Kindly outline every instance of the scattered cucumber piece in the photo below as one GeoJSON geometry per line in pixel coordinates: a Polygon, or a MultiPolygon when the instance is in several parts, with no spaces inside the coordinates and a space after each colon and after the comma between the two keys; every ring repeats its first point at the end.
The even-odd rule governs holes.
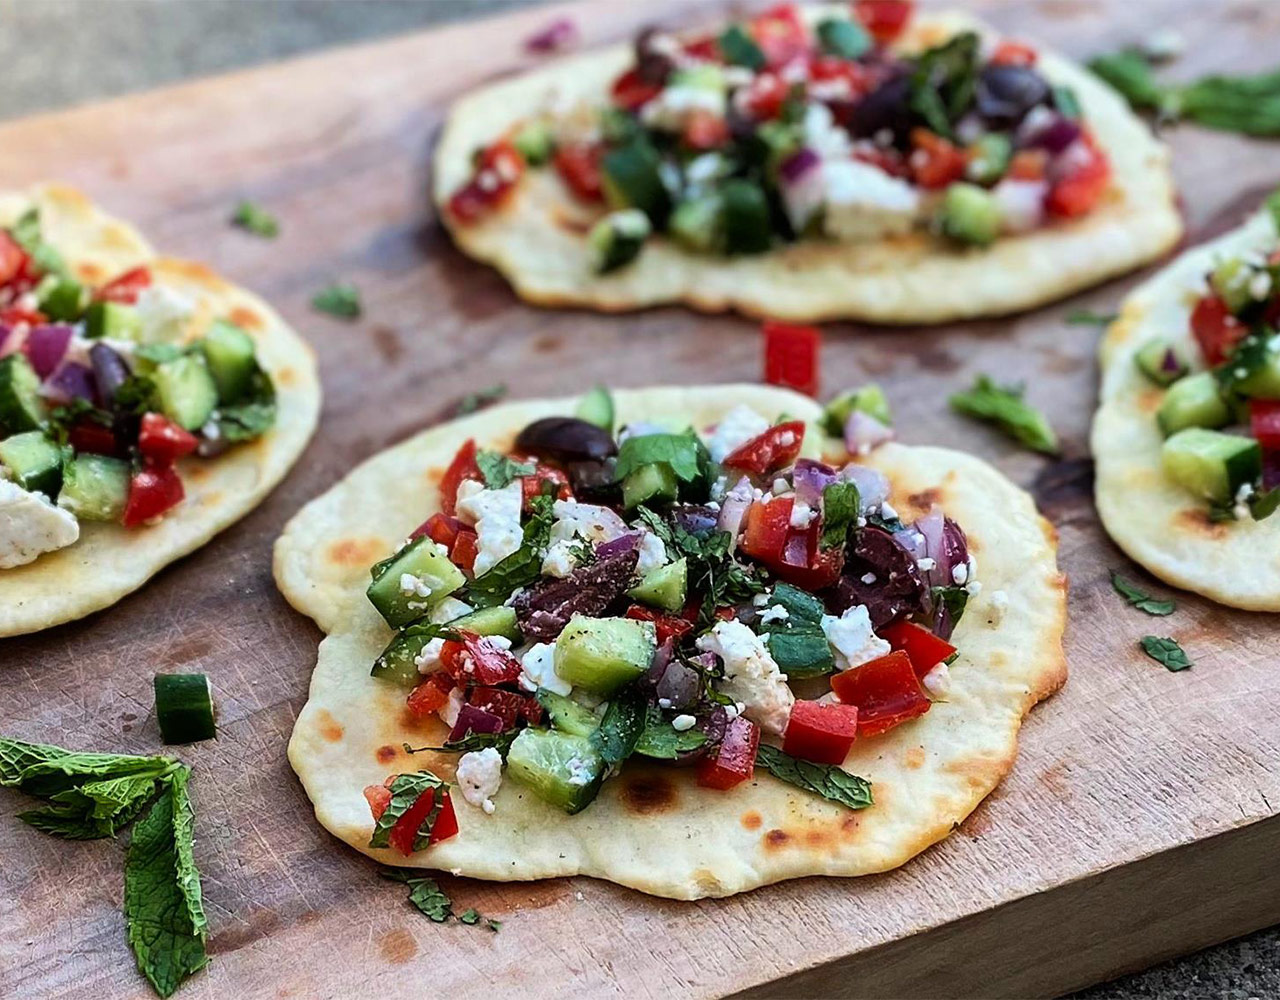
{"type": "Polygon", "coordinates": [[[626,509],[631,509],[642,504],[649,504],[675,501],[678,496],[678,479],[674,471],[668,464],[655,462],[640,466],[626,476],[622,482],[623,504],[626,509]]]}
{"type": "Polygon", "coordinates": [[[683,557],[673,562],[650,570],[643,578],[639,584],[628,591],[628,595],[645,604],[670,612],[679,611],[686,604],[687,572],[687,560],[683,557]]]}
{"type": "Polygon", "coordinates": [[[0,359],[0,430],[7,434],[15,434],[40,428],[46,419],[47,411],[44,403],[38,393],[40,380],[24,353],[16,352],[0,359]]]}
{"type": "Polygon", "coordinates": [[[156,716],[164,744],[187,744],[214,738],[216,733],[211,687],[205,674],[169,674],[155,676],[154,681],[156,716]]]}
{"type": "Polygon", "coordinates": [[[817,27],[817,36],[823,51],[846,60],[855,60],[866,54],[873,46],[871,38],[861,24],[845,18],[830,18],[820,22],[817,27]]]}
{"type": "Polygon", "coordinates": [[[254,375],[258,370],[254,342],[247,332],[232,324],[221,320],[213,323],[200,344],[207,368],[217,388],[218,402],[225,405],[234,403],[242,399],[249,389],[254,375]]]}
{"type": "Polygon", "coordinates": [[[84,311],[86,300],[86,291],[83,285],[73,279],[64,277],[54,281],[41,291],[39,297],[39,309],[48,319],[58,322],[66,322],[78,319],[84,311]]]}
{"type": "Polygon", "coordinates": [[[780,604],[788,613],[788,622],[804,621],[815,624],[819,623],[827,611],[822,601],[805,591],[786,582],[779,582],[774,589],[767,607],[780,604]]]}
{"type": "Polygon", "coordinates": [[[10,470],[17,484],[28,491],[42,493],[52,499],[57,497],[61,485],[63,457],[62,449],[40,431],[28,431],[9,437],[0,443],[0,462],[10,470]]]}
{"type": "Polygon", "coordinates": [[[191,431],[200,429],[209,419],[218,403],[218,388],[202,356],[195,354],[185,354],[156,366],[152,376],[156,389],[158,402],[163,413],[185,429],[191,431]]]}
{"type": "Polygon", "coordinates": [[[1134,356],[1135,363],[1140,372],[1156,385],[1167,387],[1186,376],[1190,369],[1189,362],[1184,351],[1167,340],[1158,338],[1151,341],[1138,350],[1134,356]]]}
{"type": "Polygon", "coordinates": [[[597,385],[587,392],[579,402],[575,414],[578,418],[612,433],[616,418],[613,397],[606,387],[597,385]]]}
{"type": "Polygon", "coordinates": [[[1184,378],[1176,382],[1169,388],[1156,414],[1157,423],[1164,435],[1168,437],[1187,427],[1217,428],[1224,426],[1231,421],[1231,409],[1223,398],[1216,378],[1209,372],[1201,372],[1184,378]]]}
{"type": "Polygon", "coordinates": [[[648,216],[638,209],[631,208],[611,212],[596,223],[588,233],[587,242],[593,259],[595,271],[602,274],[611,272],[625,266],[635,260],[643,248],[645,241],[653,232],[648,216]]]}
{"type": "Polygon", "coordinates": [[[648,670],[656,647],[655,629],[652,623],[625,618],[597,618],[575,615],[558,637],[555,645],[554,662],[557,675],[571,684],[607,697],[648,670]]]}
{"type": "Polygon", "coordinates": [[[367,597],[391,627],[398,628],[423,617],[446,597],[464,585],[465,577],[428,536],[422,536],[408,545],[383,565],[367,589],[367,597]],[[416,592],[406,593],[402,584],[409,575],[430,592],[425,596],[416,592]]]}
{"type": "Polygon", "coordinates": [[[764,252],[770,249],[772,242],[772,230],[769,207],[763,188],[759,184],[740,178],[728,180],[721,188],[725,249],[728,254],[748,254],[764,252]]]}
{"type": "Polygon", "coordinates": [[[529,166],[542,166],[550,160],[555,150],[554,136],[549,123],[542,121],[530,121],[521,126],[513,138],[513,144],[529,166]]]}
{"type": "Polygon", "coordinates": [[[413,687],[422,681],[423,675],[419,672],[416,661],[433,637],[424,631],[415,632],[414,627],[410,626],[395,636],[374,663],[370,672],[371,676],[407,687],[413,687]]]}
{"type": "Polygon", "coordinates": [[[535,695],[538,702],[545,710],[554,729],[576,736],[590,736],[599,726],[600,718],[593,712],[570,698],[540,687],[535,695]]]}
{"type": "Polygon", "coordinates": [[[466,630],[481,636],[503,636],[514,644],[518,644],[522,638],[518,625],[515,609],[503,605],[478,609],[447,622],[448,627],[466,630]]]}
{"type": "Polygon", "coordinates": [[[958,182],[947,186],[938,218],[940,230],[946,236],[958,242],[981,246],[989,245],[999,236],[1002,220],[999,204],[991,193],[973,184],[958,182]]]}
{"type": "Polygon", "coordinates": [[[991,133],[981,137],[974,145],[971,155],[965,169],[965,175],[968,180],[981,185],[990,186],[998,182],[1007,171],[1013,152],[1011,139],[1007,136],[997,133],[991,133]]]}
{"type": "Polygon", "coordinates": [[[84,313],[85,335],[87,339],[98,339],[106,337],[119,340],[133,341],[138,339],[142,329],[141,317],[134,307],[126,304],[106,301],[91,302],[84,313]]]}
{"type": "Polygon", "coordinates": [[[1234,379],[1234,389],[1241,394],[1251,398],[1270,399],[1280,398],[1280,352],[1266,346],[1245,377],[1234,379]]]}
{"type": "Polygon", "coordinates": [[[1162,450],[1162,465],[1167,475],[1175,482],[1197,495],[1219,504],[1233,503],[1241,486],[1255,483],[1261,473],[1261,450],[1257,440],[1192,426],[1180,431],[1165,441],[1162,450]]]}
{"type": "Polygon", "coordinates": [[[718,40],[718,46],[722,55],[727,63],[746,67],[754,71],[760,71],[766,67],[766,58],[762,49],[742,25],[732,24],[722,32],[718,40]]]}
{"type": "Polygon", "coordinates": [[[512,778],[528,787],[538,797],[570,814],[578,813],[597,796],[606,769],[605,762],[588,738],[568,733],[537,728],[526,728],[520,732],[512,744],[507,757],[508,773],[512,778]]]}
{"type": "Polygon", "coordinates": [[[866,413],[887,426],[892,424],[892,414],[887,398],[880,386],[875,383],[870,383],[858,389],[845,392],[828,403],[823,412],[822,421],[823,428],[828,435],[839,438],[843,436],[845,425],[851,413],[856,410],[866,413]]]}
{"type": "Polygon", "coordinates": [[[64,463],[62,488],[58,498],[58,505],[80,519],[99,521],[120,521],[127,502],[130,480],[130,466],[125,460],[88,453],[81,453],[64,463]]]}

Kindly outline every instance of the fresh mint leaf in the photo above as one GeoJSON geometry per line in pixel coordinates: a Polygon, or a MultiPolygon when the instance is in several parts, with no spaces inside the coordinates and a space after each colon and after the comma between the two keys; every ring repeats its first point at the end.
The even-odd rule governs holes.
{"type": "Polygon", "coordinates": [[[614,697],[609,703],[598,727],[588,737],[610,769],[615,768],[633,754],[646,724],[646,708],[638,697],[624,693],[614,697]]]}
{"type": "Polygon", "coordinates": [[[1075,309],[1066,314],[1063,321],[1070,325],[1083,325],[1104,327],[1109,325],[1117,319],[1117,313],[1101,313],[1086,309],[1075,309]]]}
{"type": "Polygon", "coordinates": [[[136,956],[139,968],[162,997],[170,997],[186,978],[208,964],[206,951],[207,921],[203,910],[200,879],[193,857],[194,812],[186,789],[191,770],[182,766],[164,779],[165,790],[149,811],[135,826],[126,858],[124,904],[128,940],[136,956]]]}
{"type": "Polygon", "coordinates": [[[473,908],[469,908],[461,913],[458,918],[461,923],[469,925],[476,925],[482,919],[478,911],[473,908]]]}
{"type": "Polygon", "coordinates": [[[787,582],[778,582],[772,592],[769,606],[780,605],[787,611],[789,621],[799,620],[815,624],[819,623],[827,611],[822,602],[811,594],[787,582]]]}
{"type": "Polygon", "coordinates": [[[248,200],[242,200],[236,208],[230,219],[231,224],[241,228],[253,234],[265,238],[272,239],[279,235],[279,223],[275,216],[259,206],[248,200]]]}
{"type": "Polygon", "coordinates": [[[1166,667],[1170,672],[1177,672],[1191,668],[1193,664],[1177,641],[1171,638],[1165,638],[1149,635],[1143,637],[1140,641],[1141,647],[1147,656],[1166,667]]]}
{"type": "Polygon", "coordinates": [[[476,463],[487,487],[492,490],[499,490],[506,487],[517,478],[533,474],[536,470],[536,463],[532,462],[521,463],[495,452],[482,450],[476,453],[476,463]]]}
{"type": "Polygon", "coordinates": [[[685,482],[692,482],[698,479],[704,466],[703,456],[705,449],[700,440],[691,430],[681,434],[658,433],[633,436],[623,441],[619,448],[615,475],[620,480],[642,466],[657,463],[667,464],[679,479],[685,482]]]}
{"type": "Polygon", "coordinates": [[[498,383],[465,395],[460,399],[454,410],[454,416],[463,416],[477,411],[503,398],[509,392],[506,383],[498,383]]]}
{"type": "Polygon", "coordinates": [[[826,549],[845,546],[850,530],[855,527],[860,513],[860,498],[856,485],[850,482],[836,482],[829,485],[824,489],[822,499],[822,531],[819,542],[820,548],[826,549]]]}
{"type": "Polygon", "coordinates": [[[705,733],[695,728],[680,731],[675,729],[672,724],[664,719],[661,710],[651,705],[646,715],[644,728],[635,744],[634,753],[661,760],[677,760],[681,754],[700,749],[708,741],[705,733]]]}
{"type": "Polygon", "coordinates": [[[469,602],[478,607],[492,607],[502,604],[518,589],[532,584],[540,578],[542,561],[549,543],[551,526],[554,520],[554,497],[545,494],[532,498],[530,505],[532,509],[529,519],[524,526],[522,546],[518,551],[500,561],[471,582],[468,588],[469,602]]]}
{"type": "Polygon", "coordinates": [[[999,386],[987,375],[979,375],[972,389],[951,396],[949,402],[954,411],[973,418],[994,423],[1020,443],[1036,451],[1051,455],[1058,454],[1058,443],[1056,435],[1044,416],[1025,402],[1023,398],[1024,389],[1019,386],[999,386]]]}
{"type": "Polygon", "coordinates": [[[498,733],[483,733],[471,732],[459,740],[447,740],[440,746],[413,748],[406,744],[404,746],[406,752],[411,754],[427,750],[460,754],[490,748],[496,749],[505,761],[511,745],[520,731],[514,729],[498,733]]]}
{"type": "Polygon", "coordinates": [[[943,587],[934,587],[931,592],[936,605],[941,604],[950,618],[953,627],[958,624],[965,612],[969,596],[968,590],[963,587],[954,585],[943,587]]]}
{"type": "MultiPolygon", "coordinates": [[[[444,783],[435,775],[427,770],[413,773],[396,775],[390,787],[392,798],[386,809],[376,822],[374,831],[369,843],[370,848],[387,848],[390,843],[389,839],[391,831],[398,821],[414,804],[425,791],[444,788],[444,783]]],[[[433,827],[443,806],[444,795],[437,795],[434,801],[432,809],[417,831],[413,847],[415,851],[426,847],[433,827]]]]}
{"type": "Polygon", "coordinates": [[[869,782],[834,765],[819,764],[794,758],[776,747],[761,743],[758,750],[757,763],[763,766],[775,777],[851,809],[863,809],[873,804],[872,787],[869,782]]]}
{"type": "Polygon", "coordinates": [[[973,104],[979,66],[979,38],[974,32],[961,32],[942,44],[927,50],[918,57],[909,79],[909,106],[931,130],[946,138],[955,139],[954,125],[973,104]]]}
{"type": "Polygon", "coordinates": [[[72,751],[57,747],[0,738],[0,786],[17,788],[27,794],[41,798],[51,799],[66,790],[91,781],[134,775],[148,775],[158,780],[179,767],[178,762],[168,757],[153,757],[72,751]]]}
{"type": "Polygon", "coordinates": [[[1150,615],[1157,616],[1166,616],[1173,613],[1177,609],[1174,600],[1160,600],[1152,597],[1143,591],[1130,581],[1118,573],[1114,571],[1110,574],[1114,589],[1127,600],[1130,605],[1150,615]]]}
{"type": "Polygon", "coordinates": [[[401,882],[410,888],[408,901],[421,912],[434,922],[445,923],[453,914],[451,898],[441,890],[435,879],[419,874],[414,870],[386,869],[381,872],[383,877],[395,881],[401,882]]]}
{"type": "Polygon", "coordinates": [[[115,412],[138,415],[157,408],[155,404],[157,389],[154,381],[148,376],[131,373],[117,389],[112,399],[112,407],[115,412]]]}
{"type": "Polygon", "coordinates": [[[233,404],[220,406],[216,412],[219,438],[232,443],[239,443],[260,437],[274,426],[277,417],[276,396],[274,385],[268,373],[258,366],[249,381],[246,390],[233,404]]]}
{"type": "Polygon", "coordinates": [[[311,304],[315,310],[345,319],[356,319],[363,313],[359,290],[352,284],[333,283],[313,296],[311,304]]]}
{"type": "Polygon", "coordinates": [[[1280,507],[1280,486],[1276,486],[1268,491],[1257,493],[1248,501],[1252,517],[1256,521],[1262,521],[1276,512],[1280,507]]]}

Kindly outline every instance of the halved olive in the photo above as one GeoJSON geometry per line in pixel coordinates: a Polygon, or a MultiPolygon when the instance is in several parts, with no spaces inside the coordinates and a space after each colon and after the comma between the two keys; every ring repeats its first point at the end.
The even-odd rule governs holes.
{"type": "Polygon", "coordinates": [[[516,450],[548,458],[565,463],[585,461],[598,461],[616,453],[617,447],[610,433],[591,423],[575,417],[549,417],[532,422],[521,431],[515,442],[516,450]]]}

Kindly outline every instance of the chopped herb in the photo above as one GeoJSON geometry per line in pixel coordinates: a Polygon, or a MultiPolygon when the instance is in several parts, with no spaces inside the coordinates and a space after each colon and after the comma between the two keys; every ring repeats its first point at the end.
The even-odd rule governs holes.
{"type": "Polygon", "coordinates": [[[860,504],[858,489],[853,483],[837,482],[829,485],[824,489],[822,499],[822,531],[819,543],[820,548],[825,549],[844,546],[850,530],[855,526],[859,516],[860,504]]]}
{"type": "Polygon", "coordinates": [[[1151,597],[1126,578],[1113,570],[1111,578],[1114,589],[1134,607],[1150,615],[1157,616],[1166,616],[1175,612],[1176,606],[1174,600],[1161,600],[1151,597]]]}
{"type": "Polygon", "coordinates": [[[634,748],[634,753],[653,758],[667,760],[675,760],[683,753],[687,753],[701,748],[708,739],[703,731],[693,728],[679,732],[668,722],[663,719],[661,710],[654,706],[650,706],[645,721],[645,726],[634,748]]]}
{"type": "Polygon", "coordinates": [[[155,408],[156,386],[154,381],[146,375],[130,374],[117,389],[112,400],[112,408],[119,413],[139,415],[155,408]]]}
{"type": "Polygon", "coordinates": [[[279,234],[279,224],[275,217],[262,208],[247,200],[240,202],[231,218],[231,223],[255,235],[269,239],[274,238],[279,234]]]}
{"type": "Polygon", "coordinates": [[[468,394],[462,397],[455,408],[454,415],[459,416],[467,415],[477,411],[503,398],[509,392],[506,383],[498,383],[468,394]]]}
{"type": "Polygon", "coordinates": [[[354,285],[335,283],[316,293],[312,300],[313,309],[344,319],[353,319],[361,316],[362,308],[359,291],[354,285]]]}
{"type": "Polygon", "coordinates": [[[1262,521],[1276,512],[1280,507],[1280,485],[1264,492],[1256,493],[1249,501],[1250,512],[1255,521],[1262,521]]]}
{"type": "Polygon", "coordinates": [[[681,434],[660,433],[639,435],[627,438],[620,446],[616,466],[616,478],[621,480],[641,466],[657,463],[667,464],[682,481],[691,482],[697,480],[705,467],[705,447],[697,436],[691,431],[681,434]]]}
{"type": "Polygon", "coordinates": [[[1107,326],[1116,320],[1118,314],[1112,313],[1101,313],[1086,309],[1075,309],[1065,315],[1064,322],[1071,325],[1107,326]]]}
{"type": "Polygon", "coordinates": [[[965,612],[970,594],[965,587],[953,585],[942,587],[933,587],[932,594],[935,602],[942,604],[950,618],[953,627],[959,623],[965,612]]]}
{"type": "Polygon", "coordinates": [[[1055,455],[1059,452],[1056,434],[1044,416],[1025,402],[1023,398],[1024,389],[1020,386],[999,386],[989,376],[980,375],[970,391],[951,395],[949,402],[953,410],[967,416],[994,423],[1026,447],[1045,454],[1055,455]]]}
{"type": "Polygon", "coordinates": [[[979,65],[979,38],[974,32],[962,32],[944,43],[927,50],[916,60],[915,68],[909,79],[910,85],[909,106],[931,130],[948,139],[955,139],[953,126],[971,106],[975,95],[979,65]]]}
{"type": "Polygon", "coordinates": [[[498,453],[489,451],[479,451],[476,455],[476,462],[487,487],[492,490],[499,490],[506,487],[517,478],[533,474],[536,470],[536,464],[532,462],[520,463],[498,453]]]}
{"type": "MultiPolygon", "coordinates": [[[[414,804],[422,793],[430,789],[442,788],[444,784],[437,776],[428,771],[420,771],[415,773],[396,775],[390,787],[392,797],[386,808],[377,821],[369,844],[370,848],[385,848],[389,846],[391,832],[396,823],[414,804]]],[[[435,797],[432,809],[416,832],[413,850],[420,850],[428,846],[431,831],[443,807],[444,795],[435,797]]]]}
{"type": "Polygon", "coordinates": [[[491,748],[497,749],[505,761],[511,745],[518,734],[518,730],[512,729],[498,733],[486,733],[470,732],[461,740],[447,740],[440,746],[414,748],[404,743],[404,750],[410,754],[429,750],[439,752],[464,753],[491,748]]]}
{"type": "Polygon", "coordinates": [[[482,922],[487,929],[497,933],[502,922],[486,918],[472,907],[455,916],[451,899],[439,886],[435,879],[424,875],[413,869],[383,869],[380,873],[384,878],[406,884],[411,889],[407,901],[435,923],[444,923],[453,918],[464,924],[474,926],[482,922]]]}
{"type": "Polygon", "coordinates": [[[1193,665],[1178,642],[1171,638],[1165,638],[1149,635],[1143,637],[1140,641],[1141,647],[1147,656],[1165,666],[1169,671],[1174,672],[1190,669],[1193,665]]]}
{"type": "Polygon", "coordinates": [[[757,762],[779,779],[787,782],[851,809],[863,809],[873,804],[871,783],[859,776],[853,775],[834,765],[819,764],[794,758],[776,747],[761,743],[758,750],[757,762]]]}
{"type": "Polygon", "coordinates": [[[653,511],[641,507],[636,510],[637,517],[663,541],[669,553],[678,552],[686,558],[689,595],[703,595],[703,600],[699,615],[699,624],[704,627],[712,623],[716,610],[721,607],[747,600],[767,588],[749,569],[736,561],[730,552],[732,537],[729,532],[714,530],[702,535],[695,535],[673,521],[668,521],[653,511]]]}
{"type": "Polygon", "coordinates": [[[589,738],[609,768],[615,769],[633,753],[646,725],[646,709],[643,701],[638,697],[621,694],[610,700],[599,725],[591,734],[589,738]]]}

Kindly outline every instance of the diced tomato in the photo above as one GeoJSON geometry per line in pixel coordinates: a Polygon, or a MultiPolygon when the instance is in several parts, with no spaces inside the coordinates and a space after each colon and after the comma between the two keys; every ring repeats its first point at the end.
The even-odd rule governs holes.
{"type": "Polygon", "coordinates": [[[738,716],[729,722],[722,741],[716,752],[700,761],[697,770],[697,784],[702,787],[726,790],[752,777],[760,738],[760,730],[754,723],[742,716],[738,716]]]}
{"type": "Polygon", "coordinates": [[[858,731],[860,736],[875,736],[927,712],[932,704],[922,689],[908,654],[900,650],[834,675],[831,681],[832,689],[841,702],[858,707],[858,731]]]}
{"type": "Polygon", "coordinates": [[[774,426],[730,452],[721,463],[726,467],[739,470],[755,476],[763,476],[776,470],[785,468],[793,464],[800,450],[805,432],[804,421],[789,421],[774,426]]]}
{"type": "Polygon", "coordinates": [[[391,789],[384,784],[365,786],[364,795],[370,806],[373,817],[375,821],[381,818],[390,804],[392,797],[391,789]]]}
{"type": "Polygon", "coordinates": [[[141,291],[152,284],[152,275],[149,267],[141,266],[125,272],[101,287],[93,294],[96,300],[132,305],[136,303],[141,291]]]}
{"type": "Polygon", "coordinates": [[[1222,298],[1210,294],[1198,301],[1190,317],[1190,326],[1209,366],[1216,366],[1222,363],[1248,331],[1247,327],[1233,315],[1222,298]]]}
{"type": "Polygon", "coordinates": [[[826,703],[808,700],[796,700],[793,705],[784,738],[784,751],[798,758],[815,762],[838,765],[847,757],[858,733],[858,710],[856,706],[830,702],[826,703]]]}
{"type": "Polygon", "coordinates": [[[994,65],[1005,65],[1031,67],[1036,64],[1038,56],[1035,49],[1026,44],[1011,40],[1007,40],[999,43],[991,55],[989,62],[994,65]]]}
{"type": "Polygon", "coordinates": [[[476,460],[477,449],[474,439],[468,439],[459,449],[440,481],[440,505],[443,512],[451,516],[455,513],[458,488],[462,481],[469,479],[482,480],[482,476],[476,460]]]}
{"type": "Polygon", "coordinates": [[[746,111],[756,119],[765,120],[777,118],[780,114],[791,88],[789,84],[775,74],[765,72],[756,76],[748,86],[741,100],[746,111]]]}
{"type": "Polygon", "coordinates": [[[662,84],[649,81],[642,78],[638,70],[633,68],[616,79],[611,89],[613,103],[627,111],[637,111],[660,93],[663,88],[662,84]]]}
{"type": "Polygon", "coordinates": [[[16,306],[0,310],[0,324],[11,327],[15,327],[24,324],[30,327],[42,325],[47,322],[47,317],[37,310],[24,309],[16,306]]]}
{"type": "Polygon", "coordinates": [[[76,451],[111,456],[118,453],[118,444],[113,428],[88,420],[81,420],[71,427],[68,434],[68,441],[76,451]]]}
{"type": "Polygon", "coordinates": [[[426,521],[412,532],[410,536],[411,540],[427,536],[437,543],[451,549],[463,525],[456,518],[436,511],[426,521]]]}
{"type": "Polygon", "coordinates": [[[1280,400],[1270,400],[1254,399],[1249,401],[1251,431],[1264,450],[1280,449],[1280,400]]]}
{"type": "Polygon", "coordinates": [[[817,54],[809,58],[809,77],[811,81],[820,82],[844,81],[848,86],[848,99],[855,99],[864,96],[874,89],[876,82],[876,73],[868,66],[836,56],[817,54]]]}
{"type": "Polygon", "coordinates": [[[168,467],[178,459],[193,453],[200,443],[194,435],[159,413],[148,412],[142,416],[138,444],[139,450],[151,465],[168,467]]]}
{"type": "Polygon", "coordinates": [[[716,149],[726,144],[731,136],[726,118],[707,109],[697,109],[689,115],[684,124],[681,135],[684,145],[690,149],[700,151],[716,149]]]}
{"type": "Polygon", "coordinates": [[[603,151],[601,145],[584,143],[558,147],[554,155],[554,165],[564,182],[578,198],[591,202],[603,201],[602,183],[600,163],[603,151]]]}
{"type": "Polygon", "coordinates": [[[767,320],[762,327],[764,342],[764,381],[768,384],[794,389],[807,395],[816,396],[820,386],[820,359],[821,333],[816,327],[793,325],[767,320]]]}
{"type": "Polygon", "coordinates": [[[441,810],[436,819],[428,839],[428,847],[456,835],[458,831],[458,824],[450,796],[446,789],[427,788],[393,826],[389,836],[389,845],[407,857],[413,854],[418,831],[431,813],[437,792],[443,796],[441,810]]]}
{"type": "Polygon", "coordinates": [[[804,529],[791,528],[790,522],[794,501],[792,497],[780,497],[755,503],[747,510],[742,546],[744,553],[766,564],[780,579],[807,590],[816,591],[831,585],[838,579],[844,560],[844,548],[819,549],[818,542],[821,526],[817,517],[804,529]]]}
{"type": "Polygon", "coordinates": [[[899,36],[912,16],[914,4],[911,0],[857,0],[854,6],[854,14],[876,41],[882,44],[890,43],[899,36]]]}
{"type": "Polygon", "coordinates": [[[450,551],[451,560],[460,568],[468,572],[474,572],[474,564],[479,551],[478,542],[478,534],[470,528],[462,528],[450,551]]]}
{"type": "Polygon", "coordinates": [[[521,664],[511,653],[485,638],[466,630],[460,630],[461,642],[450,640],[445,642],[439,656],[445,670],[459,683],[473,682],[481,685],[490,686],[517,681],[521,671],[521,664]]]}
{"type": "Polygon", "coordinates": [[[161,515],[175,506],[184,499],[184,489],[178,473],[171,467],[156,467],[146,466],[134,474],[131,480],[122,522],[127,527],[135,527],[161,515]]]}
{"type": "Polygon", "coordinates": [[[689,632],[693,627],[693,621],[673,615],[665,615],[652,609],[634,604],[626,610],[625,617],[637,620],[654,622],[657,640],[660,645],[670,639],[678,639],[689,632]]]}
{"type": "Polygon", "coordinates": [[[501,718],[504,730],[512,728],[521,719],[535,725],[541,721],[543,709],[534,697],[493,687],[478,686],[473,688],[466,703],[501,718]]]}
{"type": "Polygon", "coordinates": [[[826,549],[817,549],[816,539],[820,529],[816,520],[808,531],[809,541],[808,547],[809,561],[807,566],[796,566],[784,565],[771,567],[775,575],[781,579],[802,589],[813,592],[819,591],[833,585],[838,580],[844,564],[845,553],[843,547],[834,547],[826,549]]]}
{"type": "Polygon", "coordinates": [[[771,68],[779,67],[808,51],[809,45],[807,29],[796,5],[791,3],[784,3],[766,11],[752,20],[750,24],[750,33],[763,52],[767,66],[771,68]]]}
{"type": "Polygon", "coordinates": [[[1029,149],[1016,152],[1011,158],[1007,174],[1010,179],[1028,181],[1038,181],[1044,178],[1047,170],[1048,154],[1043,149],[1029,149]]]}
{"type": "Polygon", "coordinates": [[[954,655],[957,651],[955,647],[922,626],[901,619],[879,630],[880,637],[888,641],[893,650],[900,650],[906,653],[917,676],[921,678],[940,663],[954,655]]]}
{"type": "Polygon", "coordinates": [[[716,62],[722,60],[717,37],[713,35],[702,35],[685,41],[682,45],[683,51],[689,55],[699,60],[709,62],[716,62]]]}
{"type": "Polygon", "coordinates": [[[784,546],[791,531],[790,520],[794,500],[789,497],[754,502],[748,510],[744,520],[745,530],[742,539],[742,550],[754,558],[769,562],[780,562],[784,546]]]}
{"type": "Polygon", "coordinates": [[[411,691],[406,702],[408,709],[416,718],[425,718],[437,712],[448,700],[449,694],[455,685],[453,679],[443,671],[437,671],[429,675],[411,691]]]}
{"type": "Polygon", "coordinates": [[[512,456],[514,461],[525,463],[531,461],[536,461],[535,471],[532,475],[521,477],[523,496],[523,508],[526,513],[532,511],[532,500],[543,493],[546,483],[555,488],[551,491],[557,499],[564,500],[572,499],[572,492],[567,474],[559,469],[532,459],[519,456],[512,456]]]}
{"type": "Polygon", "coordinates": [[[0,286],[6,285],[22,274],[29,256],[7,231],[0,230],[0,286]]]}
{"type": "Polygon", "coordinates": [[[968,160],[967,153],[944,138],[924,128],[914,128],[911,133],[913,149],[908,158],[908,163],[915,183],[924,189],[939,189],[963,178],[968,160]]]}
{"type": "Polygon", "coordinates": [[[449,200],[449,212],[465,224],[475,222],[506,201],[523,175],[525,166],[522,156],[508,140],[501,140],[480,152],[472,179],[456,191],[449,200]]]}
{"type": "Polygon", "coordinates": [[[1064,218],[1075,218],[1088,213],[1098,204],[1110,181],[1111,171],[1109,161],[1105,153],[1086,131],[1082,140],[1086,145],[1089,155],[1073,166],[1070,172],[1053,182],[1045,201],[1045,209],[1052,215],[1064,218]]]}

